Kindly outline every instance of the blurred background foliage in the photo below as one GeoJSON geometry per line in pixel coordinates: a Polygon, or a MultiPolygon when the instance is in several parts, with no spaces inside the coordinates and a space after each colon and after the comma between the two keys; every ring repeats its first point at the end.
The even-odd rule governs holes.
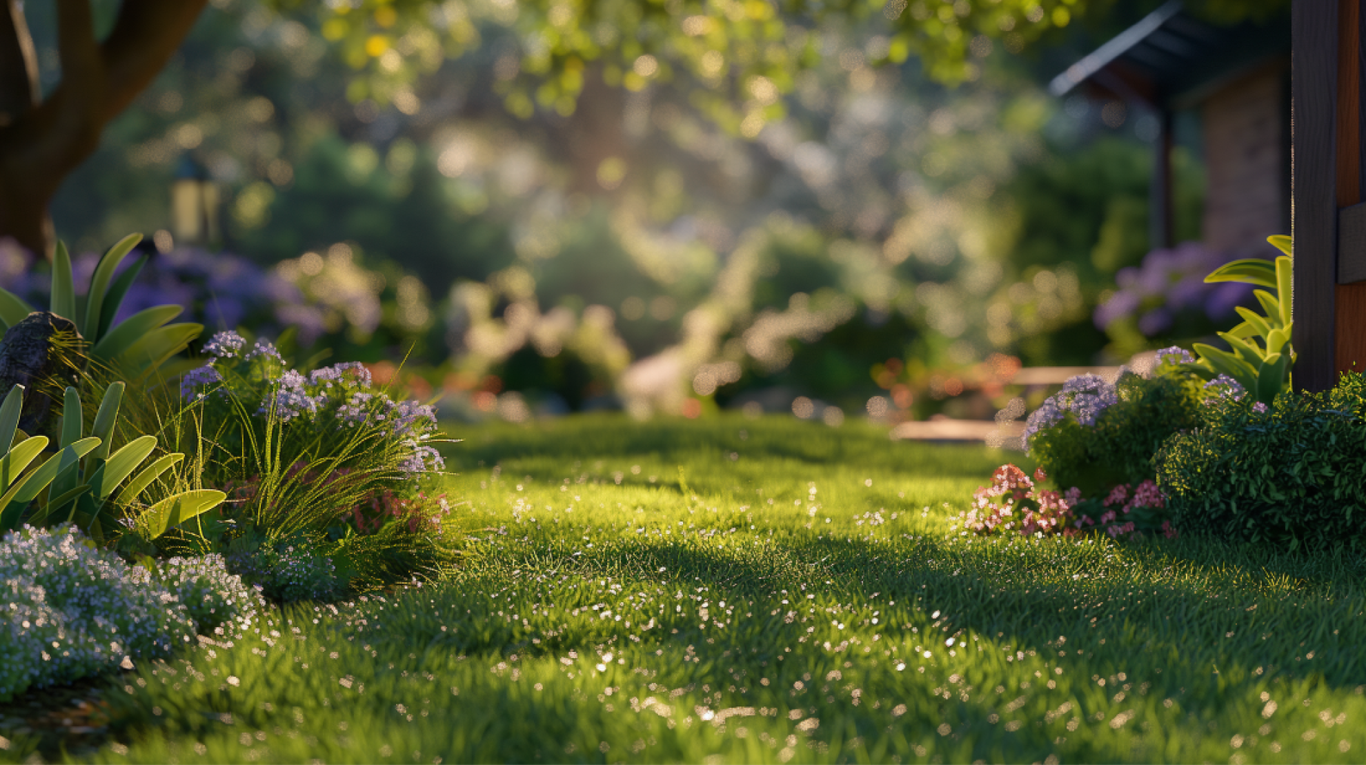
{"type": "MultiPolygon", "coordinates": [[[[1145,267],[1152,116],[1108,113],[1078,97],[1059,103],[1041,87],[1047,78],[1157,5],[1096,2],[1071,25],[1070,3],[1000,3],[1000,16],[970,16],[971,24],[996,24],[990,36],[935,19],[957,18],[954,3],[894,2],[773,24],[765,3],[707,3],[662,50],[636,50],[627,31],[573,16],[579,4],[535,6],[541,28],[528,31],[513,2],[261,4],[244,0],[215,0],[167,71],[105,133],[101,150],[66,182],[52,210],[59,234],[79,251],[99,250],[128,231],[155,231],[156,254],[143,282],[205,315],[206,324],[269,333],[297,325],[301,351],[327,349],[335,360],[404,361],[405,381],[456,414],[519,416],[599,407],[697,415],[719,405],[786,409],[800,395],[834,411],[891,417],[992,416],[984,403],[954,405],[965,384],[998,408],[1009,398],[989,382],[1002,368],[1119,362],[1177,331],[1196,336],[1210,327],[1139,320],[1165,299],[1160,286],[1100,317],[1124,270],[1145,267]],[[222,193],[217,239],[191,251],[170,235],[170,187],[187,158],[203,167],[222,193]],[[270,285],[228,280],[194,294],[177,293],[164,276],[188,257],[252,266],[270,285]],[[241,313],[207,310],[240,286],[241,313]],[[717,55],[745,64],[722,77],[717,55]],[[929,74],[919,61],[927,45],[936,49],[929,74]]],[[[1197,238],[1204,184],[1194,126],[1177,124],[1175,226],[1178,240],[1197,238]]],[[[42,61],[53,61],[51,10],[37,3],[28,11],[42,61]]],[[[651,4],[604,5],[640,24],[664,23],[651,4]]],[[[1199,6],[1207,15],[1260,13],[1209,2],[1199,6]]]]}

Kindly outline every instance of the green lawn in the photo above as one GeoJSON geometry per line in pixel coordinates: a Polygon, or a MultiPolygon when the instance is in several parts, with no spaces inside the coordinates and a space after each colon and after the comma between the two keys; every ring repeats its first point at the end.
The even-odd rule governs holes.
{"type": "MultiPolygon", "coordinates": [[[[637,424],[617,417],[584,417],[526,426],[448,427],[465,442],[447,449],[452,493],[468,503],[469,550],[460,571],[448,581],[346,606],[295,607],[261,630],[116,679],[116,735],[94,758],[105,761],[546,762],[796,762],[1361,761],[1366,755],[1366,601],[1361,560],[1313,558],[1192,539],[1131,544],[959,536],[947,521],[1010,455],[976,447],[889,442],[884,431],[851,422],[837,429],[787,418],[637,424]]],[[[0,756],[23,756],[23,739],[0,756]]]]}

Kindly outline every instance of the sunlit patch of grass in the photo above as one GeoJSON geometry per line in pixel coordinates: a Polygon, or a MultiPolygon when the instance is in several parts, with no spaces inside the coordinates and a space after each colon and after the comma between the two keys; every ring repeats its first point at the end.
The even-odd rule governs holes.
{"type": "Polygon", "coordinates": [[[617,761],[891,762],[926,761],[1358,761],[1366,749],[1366,596],[1359,558],[1302,556],[1196,538],[1118,545],[1106,540],[979,538],[950,533],[948,519],[1006,456],[982,448],[888,442],[884,433],[851,423],[838,430],[799,421],[734,419],[643,425],[601,416],[562,420],[538,430],[496,425],[452,431],[467,443],[447,450],[452,493],[471,500],[467,551],[459,570],[441,583],[347,604],[287,609],[257,634],[230,637],[120,679],[115,714],[122,728],[96,758],[108,761],[617,761]]]}

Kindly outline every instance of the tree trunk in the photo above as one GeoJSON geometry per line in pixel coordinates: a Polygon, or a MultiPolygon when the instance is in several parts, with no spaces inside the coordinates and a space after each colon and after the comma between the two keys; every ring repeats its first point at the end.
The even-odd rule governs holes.
{"type": "Polygon", "coordinates": [[[62,83],[41,101],[36,56],[19,0],[0,0],[0,109],[0,238],[11,236],[36,253],[51,254],[53,235],[46,209],[64,178],[96,150],[103,127],[123,111],[164,67],[206,5],[208,0],[122,0],[112,33],[102,42],[95,39],[90,0],[56,0],[62,83]]]}

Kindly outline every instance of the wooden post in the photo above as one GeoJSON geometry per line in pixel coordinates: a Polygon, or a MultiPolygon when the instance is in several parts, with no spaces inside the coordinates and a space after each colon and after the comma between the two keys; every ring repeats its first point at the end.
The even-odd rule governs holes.
{"type": "Polygon", "coordinates": [[[1354,368],[1359,372],[1366,371],[1366,284],[1361,273],[1352,266],[1366,248],[1357,231],[1364,208],[1353,208],[1363,202],[1361,90],[1363,84],[1361,58],[1362,23],[1361,0],[1340,0],[1338,11],[1336,146],[1335,200],[1339,212],[1337,266],[1335,296],[1335,374],[1354,368]]]}
{"type": "Polygon", "coordinates": [[[1338,76],[1338,0],[1317,0],[1292,3],[1292,234],[1294,238],[1293,344],[1298,356],[1292,374],[1296,389],[1312,391],[1326,390],[1333,385],[1335,374],[1335,336],[1337,223],[1335,117],[1338,76]]]}
{"type": "Polygon", "coordinates": [[[1172,175],[1173,119],[1171,111],[1154,103],[1148,103],[1158,121],[1158,134],[1155,141],[1153,174],[1150,187],[1150,211],[1149,220],[1151,249],[1165,249],[1174,246],[1173,206],[1172,197],[1172,175]]]}

